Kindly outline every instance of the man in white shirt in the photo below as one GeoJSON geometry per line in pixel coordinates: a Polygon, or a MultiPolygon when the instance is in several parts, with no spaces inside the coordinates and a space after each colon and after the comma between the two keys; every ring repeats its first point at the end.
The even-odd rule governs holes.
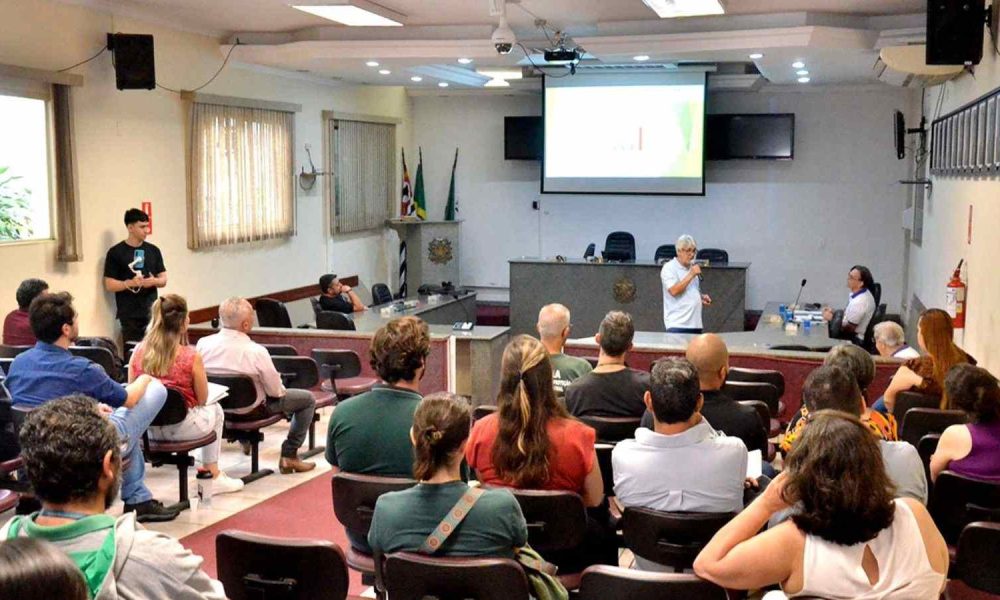
{"type": "MultiPolygon", "coordinates": [[[[743,441],[735,437],[727,437],[713,429],[700,413],[703,402],[697,371],[691,362],[683,358],[666,358],[655,363],[650,380],[650,391],[646,392],[644,402],[654,418],[654,430],[640,428],[635,431],[636,438],[618,442],[612,454],[615,496],[624,507],[643,507],[661,511],[738,512],[742,510],[748,459],[748,452],[743,441]]],[[[637,558],[638,567],[646,570],[657,569],[657,565],[637,558]]]]}
{"type": "Polygon", "coordinates": [[[668,333],[686,333],[699,334],[703,332],[702,315],[702,307],[712,304],[709,295],[700,293],[701,266],[693,263],[697,252],[696,242],[691,235],[680,235],[676,243],[677,256],[665,264],[661,270],[661,281],[663,289],[664,325],[668,333]]]}
{"type": "Polygon", "coordinates": [[[874,337],[876,348],[881,356],[903,359],[919,358],[919,352],[906,344],[905,339],[904,330],[898,323],[891,321],[884,321],[875,325],[874,330],[874,337]]]}
{"type": "Polygon", "coordinates": [[[257,403],[266,402],[269,410],[292,415],[289,433],[281,448],[279,471],[284,474],[307,471],[315,468],[315,463],[299,460],[297,454],[306,437],[315,412],[315,399],[309,390],[289,389],[285,388],[266,348],[250,339],[247,334],[253,329],[254,309],[246,299],[234,297],[226,300],[219,308],[219,316],[222,328],[218,333],[200,339],[196,345],[208,374],[233,375],[246,375],[250,377],[257,391],[257,403]]]}
{"type": "MultiPolygon", "coordinates": [[[[860,345],[863,341],[868,325],[877,307],[874,297],[870,291],[874,285],[873,275],[869,269],[862,265],[854,265],[849,272],[847,284],[851,292],[840,327],[841,335],[844,339],[851,339],[860,345]]],[[[833,317],[833,310],[827,306],[823,311],[823,316],[826,321],[831,321],[833,317]]]]}

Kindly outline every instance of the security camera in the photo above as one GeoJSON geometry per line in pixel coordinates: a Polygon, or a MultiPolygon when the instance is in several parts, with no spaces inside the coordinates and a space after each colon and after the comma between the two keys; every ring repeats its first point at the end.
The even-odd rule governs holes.
{"type": "Polygon", "coordinates": [[[494,31],[491,38],[494,46],[497,52],[502,55],[509,54],[512,50],[514,45],[517,41],[516,37],[513,31],[507,23],[506,19],[501,18],[499,25],[494,31]]]}

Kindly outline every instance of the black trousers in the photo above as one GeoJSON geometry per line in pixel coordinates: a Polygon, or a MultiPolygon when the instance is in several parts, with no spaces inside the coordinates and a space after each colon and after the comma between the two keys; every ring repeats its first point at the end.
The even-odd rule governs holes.
{"type": "Polygon", "coordinates": [[[124,342],[135,341],[141,341],[144,337],[149,320],[148,318],[129,318],[127,319],[119,319],[120,323],[124,342]]]}

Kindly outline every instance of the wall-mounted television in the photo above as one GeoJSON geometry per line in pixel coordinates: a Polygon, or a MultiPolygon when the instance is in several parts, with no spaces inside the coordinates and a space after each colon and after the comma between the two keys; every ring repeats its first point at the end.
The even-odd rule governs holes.
{"type": "Polygon", "coordinates": [[[544,150],[543,133],[544,129],[542,117],[535,116],[513,117],[507,116],[504,120],[504,159],[509,160],[542,160],[544,150]]]}
{"type": "Polygon", "coordinates": [[[764,159],[777,160],[791,160],[794,156],[794,113],[782,113],[780,114],[711,114],[706,116],[706,160],[764,159]]]}

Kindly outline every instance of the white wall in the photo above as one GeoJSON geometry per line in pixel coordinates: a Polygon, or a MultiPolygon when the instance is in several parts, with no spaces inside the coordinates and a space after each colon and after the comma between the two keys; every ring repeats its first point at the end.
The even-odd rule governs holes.
{"type": "Polygon", "coordinates": [[[431,218],[441,218],[455,145],[461,148],[457,181],[460,216],[463,220],[462,284],[497,288],[495,295],[504,296],[508,282],[507,258],[520,255],[581,256],[588,242],[596,242],[599,252],[609,231],[625,230],[635,234],[639,258],[651,259],[658,244],[671,243],[683,232],[693,234],[701,247],[726,247],[732,261],[750,261],[748,307],[761,308],[767,300],[793,300],[801,277],[810,280],[804,298],[841,304],[846,301],[846,273],[853,263],[867,263],[883,286],[883,298],[892,313],[899,310],[903,283],[903,234],[900,223],[907,191],[895,182],[908,176],[906,162],[895,160],[890,122],[893,109],[909,110],[915,103],[914,94],[890,87],[784,89],[767,93],[721,93],[709,98],[709,112],[795,112],[795,160],[788,162],[752,161],[708,163],[706,197],[543,195],[539,193],[539,163],[503,160],[503,116],[540,114],[540,96],[422,96],[413,98],[413,140],[424,148],[426,186],[431,218]],[[541,211],[531,210],[532,201],[541,201],[541,211]]]}
{"type": "MultiPolygon", "coordinates": [[[[968,285],[968,308],[963,346],[986,368],[1000,374],[1000,349],[997,342],[1000,331],[1000,278],[996,259],[1000,254],[1000,239],[996,229],[1000,221],[1000,180],[994,175],[990,178],[944,177],[932,176],[933,190],[925,206],[923,243],[910,248],[910,290],[925,306],[945,308],[945,287],[959,259],[966,260],[963,269],[968,285]],[[971,205],[973,218],[971,244],[967,240],[969,209],[971,205]]],[[[984,56],[973,77],[968,75],[928,90],[925,101],[929,122],[933,120],[939,95],[945,93],[939,117],[1000,87],[1000,60],[995,56],[988,37],[984,36],[984,56]]]]}
{"type": "MultiPolygon", "coordinates": [[[[56,263],[54,241],[0,246],[0,312],[15,308],[14,289],[26,277],[45,277],[53,288],[73,292],[84,334],[109,334],[113,325],[113,297],[102,290],[101,277],[105,249],[126,235],[121,217],[126,209],[148,199],[153,202],[154,234],[149,240],[162,249],[169,276],[168,290],[186,296],[192,309],[212,305],[231,295],[253,295],[311,284],[326,270],[359,274],[366,284],[385,279],[395,261],[395,251],[380,232],[331,237],[325,215],[321,179],[311,193],[296,189],[298,234],[289,240],[233,246],[223,249],[193,252],[187,249],[184,133],[188,126],[182,101],[170,91],[116,91],[109,54],[73,71],[85,75],[85,86],[73,91],[85,260],[78,263],[56,263]]],[[[174,89],[195,87],[207,81],[224,59],[215,40],[78,7],[34,0],[0,3],[0,63],[51,70],[63,68],[96,53],[108,31],[154,34],[157,81],[174,89]]],[[[240,66],[238,47],[229,66],[202,92],[297,103],[304,109],[295,116],[296,169],[306,161],[304,145],[310,142],[317,169],[323,166],[321,110],[331,110],[396,117],[403,120],[396,137],[401,146],[409,139],[409,102],[402,88],[329,85],[240,66]]]]}

